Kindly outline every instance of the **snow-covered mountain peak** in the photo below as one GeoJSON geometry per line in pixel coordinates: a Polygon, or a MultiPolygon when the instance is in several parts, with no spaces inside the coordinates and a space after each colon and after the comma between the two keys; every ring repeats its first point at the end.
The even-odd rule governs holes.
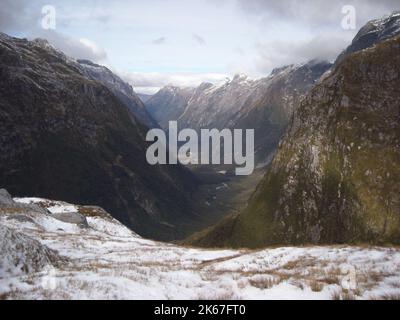
{"type": "Polygon", "coordinates": [[[54,46],[51,45],[48,41],[48,40],[41,38],[37,38],[33,40],[32,43],[45,49],[49,49],[56,50],[54,46]]]}
{"type": "MultiPolygon", "coordinates": [[[[364,31],[364,32],[368,30],[368,27],[373,26],[375,30],[383,31],[387,29],[391,29],[390,31],[394,32],[395,34],[400,28],[400,11],[396,11],[391,14],[379,19],[373,20],[368,23],[367,24],[367,25],[359,32],[364,31]]],[[[393,33],[392,36],[394,35],[393,33]]]]}

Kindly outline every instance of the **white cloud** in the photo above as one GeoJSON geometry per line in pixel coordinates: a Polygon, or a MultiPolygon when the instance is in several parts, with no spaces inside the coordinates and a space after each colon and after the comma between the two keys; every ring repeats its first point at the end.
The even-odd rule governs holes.
{"type": "Polygon", "coordinates": [[[106,59],[107,57],[107,55],[104,49],[98,46],[97,44],[90,40],[88,39],[83,38],[79,39],[79,41],[83,46],[83,47],[90,52],[86,53],[94,58],[91,59],[94,59],[96,61],[101,61],[106,59]]]}
{"type": "Polygon", "coordinates": [[[105,50],[92,41],[88,39],[84,38],[77,39],[52,30],[47,30],[37,29],[36,31],[32,32],[30,38],[43,38],[48,40],[50,44],[57,48],[63,52],[68,56],[78,59],[87,59],[98,63],[105,62],[107,58],[107,54],[105,50]]]}
{"type": "Polygon", "coordinates": [[[354,6],[356,10],[358,23],[358,29],[369,20],[375,18],[380,18],[382,15],[391,13],[392,11],[400,9],[399,0],[340,0],[334,1],[312,0],[283,0],[279,1],[271,0],[236,0],[241,10],[253,16],[253,20],[255,15],[264,17],[263,22],[267,25],[274,24],[277,20],[295,24],[305,24],[312,28],[319,28],[323,26],[335,27],[339,28],[343,17],[342,10],[343,6],[348,5],[354,6]]]}
{"type": "Polygon", "coordinates": [[[0,6],[0,31],[7,32],[13,31],[16,29],[21,29],[34,26],[40,16],[40,11],[38,10],[35,12],[30,12],[28,5],[30,3],[25,0],[2,0],[0,6]]]}
{"type": "Polygon", "coordinates": [[[122,78],[133,86],[136,92],[141,93],[150,93],[152,94],[156,92],[161,88],[167,85],[171,85],[183,87],[195,87],[199,85],[203,82],[217,83],[227,78],[228,75],[216,73],[158,73],[154,72],[150,73],[138,73],[134,72],[130,73],[126,72],[117,72],[122,78]]]}
{"type": "Polygon", "coordinates": [[[48,40],[50,44],[62,51],[68,56],[79,59],[88,59],[97,62],[104,62],[107,58],[106,51],[89,39],[83,38],[76,38],[62,33],[57,30],[46,30],[40,27],[41,10],[41,6],[39,2],[32,2],[24,0],[2,0],[0,7],[0,31],[10,32],[11,34],[15,32],[24,33],[29,39],[42,38],[48,40]]]}
{"type": "Polygon", "coordinates": [[[400,8],[399,0],[343,0],[333,1],[311,0],[304,1],[296,0],[284,0],[280,1],[266,0],[236,0],[240,9],[249,20],[257,22],[269,34],[275,34],[279,35],[278,39],[270,37],[266,37],[256,42],[257,55],[255,59],[256,68],[262,72],[270,72],[273,68],[289,64],[303,62],[316,58],[330,60],[334,60],[340,52],[348,46],[359,29],[368,21],[382,16],[400,8]],[[356,30],[344,30],[341,23],[344,16],[342,12],[343,5],[353,5],[356,10],[356,30]]]}
{"type": "Polygon", "coordinates": [[[286,41],[275,41],[267,43],[259,43],[255,45],[259,53],[258,59],[256,62],[257,68],[266,73],[268,73],[275,67],[308,61],[314,59],[333,61],[351,41],[352,37],[352,34],[343,34],[327,33],[322,35],[318,35],[308,40],[288,42],[286,41]]]}
{"type": "Polygon", "coordinates": [[[339,52],[347,47],[357,30],[345,31],[341,28],[342,15],[341,10],[344,4],[355,5],[357,12],[357,28],[361,27],[367,20],[380,17],[399,7],[399,0],[341,0],[335,1],[305,0],[233,0],[215,1],[209,0],[187,1],[182,0],[114,1],[112,6],[105,0],[58,1],[53,3],[57,10],[57,30],[50,32],[39,28],[41,5],[48,4],[46,0],[2,0],[0,7],[0,29],[14,35],[32,38],[42,37],[70,56],[92,60],[101,64],[114,65],[120,70],[141,71],[136,73],[130,73],[127,77],[135,86],[138,91],[153,91],[167,84],[194,86],[204,81],[215,82],[235,73],[243,72],[255,77],[266,76],[273,68],[288,64],[306,61],[315,58],[334,59],[339,52]]]}

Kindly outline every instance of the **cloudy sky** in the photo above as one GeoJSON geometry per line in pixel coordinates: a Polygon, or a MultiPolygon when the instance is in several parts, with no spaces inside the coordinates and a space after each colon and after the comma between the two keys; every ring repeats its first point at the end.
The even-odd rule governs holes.
{"type": "Polygon", "coordinates": [[[45,38],[69,55],[76,58],[85,58],[106,65],[132,84],[137,92],[153,92],[165,85],[195,86],[204,81],[216,82],[240,72],[255,78],[268,75],[273,68],[292,63],[299,63],[316,58],[332,60],[346,47],[357,32],[368,20],[380,17],[400,8],[400,0],[346,0],[342,1],[310,0],[282,0],[278,1],[260,0],[112,0],[65,0],[57,1],[45,0],[0,0],[0,30],[14,36],[31,38],[40,37],[45,38]],[[52,30],[42,29],[43,5],[54,6],[56,14],[56,28],[52,30]],[[345,30],[342,26],[342,21],[345,15],[342,11],[345,5],[352,5],[356,11],[356,29],[345,30]]]}

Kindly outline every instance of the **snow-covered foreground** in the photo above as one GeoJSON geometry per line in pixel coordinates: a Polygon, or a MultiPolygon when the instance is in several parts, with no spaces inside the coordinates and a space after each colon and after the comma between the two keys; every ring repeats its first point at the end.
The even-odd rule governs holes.
{"type": "Polygon", "coordinates": [[[259,251],[207,250],[193,249],[142,239],[98,208],[76,206],[63,203],[31,198],[15,199],[18,203],[0,208],[0,298],[7,299],[339,299],[395,299],[400,297],[400,249],[394,248],[331,246],[333,247],[278,248],[259,251]],[[78,212],[86,217],[87,225],[60,221],[59,214],[78,212]]]}

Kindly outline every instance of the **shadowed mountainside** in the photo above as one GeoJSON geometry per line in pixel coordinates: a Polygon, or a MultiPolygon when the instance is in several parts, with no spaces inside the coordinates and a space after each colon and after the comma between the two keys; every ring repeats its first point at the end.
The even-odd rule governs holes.
{"type": "Polygon", "coordinates": [[[145,159],[147,144],[144,137],[147,129],[108,87],[82,73],[82,66],[53,48],[44,40],[27,41],[0,34],[0,149],[0,185],[18,196],[40,196],[82,204],[90,204],[102,206],[122,222],[143,236],[160,240],[171,240],[183,237],[193,223],[189,208],[191,194],[196,188],[197,181],[190,172],[181,166],[150,166],[145,159]]]}

